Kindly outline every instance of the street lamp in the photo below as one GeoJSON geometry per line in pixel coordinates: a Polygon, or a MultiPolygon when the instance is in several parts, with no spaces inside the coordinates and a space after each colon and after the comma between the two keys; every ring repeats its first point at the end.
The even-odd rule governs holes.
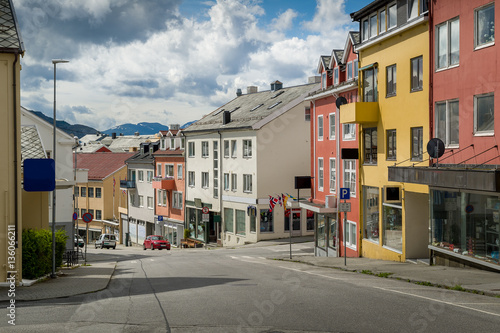
{"type": "MultiPolygon", "coordinates": [[[[65,63],[69,62],[68,60],[58,59],[53,59],[52,62],[54,66],[54,96],[53,119],[53,144],[52,157],[54,161],[55,165],[57,165],[56,160],[56,64],[61,63],[65,63]]],[[[56,203],[56,188],[54,188],[52,198],[52,270],[51,277],[54,278],[56,277],[56,272],[55,252],[55,248],[56,250],[55,241],[56,203]]],[[[57,170],[57,167],[54,168],[57,170]]]]}

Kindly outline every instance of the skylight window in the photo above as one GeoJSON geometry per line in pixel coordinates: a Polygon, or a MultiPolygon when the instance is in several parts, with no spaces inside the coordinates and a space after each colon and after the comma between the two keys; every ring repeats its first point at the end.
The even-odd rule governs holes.
{"type": "Polygon", "coordinates": [[[225,110],[223,109],[220,110],[213,114],[213,116],[215,116],[219,114],[225,110]]]}
{"type": "Polygon", "coordinates": [[[282,101],[278,101],[280,102],[277,102],[272,105],[267,108],[270,109],[271,109],[282,103],[282,101]]]}
{"type": "Polygon", "coordinates": [[[232,113],[239,109],[241,107],[238,107],[234,108],[234,109],[229,112],[232,113]]]}
{"type": "Polygon", "coordinates": [[[278,92],[272,97],[270,98],[273,99],[279,96],[285,92],[286,91],[282,90],[278,92]]]}
{"type": "Polygon", "coordinates": [[[261,104],[259,105],[258,105],[250,110],[250,111],[254,111],[264,105],[265,104],[261,104]]]}

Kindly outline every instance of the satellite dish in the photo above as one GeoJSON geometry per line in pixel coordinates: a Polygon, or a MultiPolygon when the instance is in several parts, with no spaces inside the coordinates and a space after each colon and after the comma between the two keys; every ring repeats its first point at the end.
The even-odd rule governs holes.
{"type": "Polygon", "coordinates": [[[336,99],[336,104],[337,108],[340,108],[341,105],[347,104],[347,101],[345,97],[342,96],[336,99]]]}
{"type": "Polygon", "coordinates": [[[428,142],[427,147],[427,151],[430,157],[435,158],[439,158],[443,155],[445,151],[445,147],[443,142],[441,139],[437,138],[433,138],[428,142]]]}

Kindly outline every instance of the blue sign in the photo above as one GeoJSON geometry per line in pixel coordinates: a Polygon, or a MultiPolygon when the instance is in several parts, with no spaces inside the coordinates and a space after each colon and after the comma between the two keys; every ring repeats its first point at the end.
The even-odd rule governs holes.
{"type": "Polygon", "coordinates": [[[340,188],[340,199],[342,200],[346,200],[350,199],[350,188],[340,188]]]}
{"type": "Polygon", "coordinates": [[[163,221],[163,216],[158,216],[157,219],[159,221],[163,221]]]}
{"type": "Polygon", "coordinates": [[[26,159],[23,164],[24,170],[24,190],[29,192],[52,191],[55,189],[55,163],[53,159],[26,159]]]}
{"type": "Polygon", "coordinates": [[[78,218],[78,216],[76,212],[74,213],[73,214],[73,218],[72,216],[73,220],[77,220],[78,218]]]}

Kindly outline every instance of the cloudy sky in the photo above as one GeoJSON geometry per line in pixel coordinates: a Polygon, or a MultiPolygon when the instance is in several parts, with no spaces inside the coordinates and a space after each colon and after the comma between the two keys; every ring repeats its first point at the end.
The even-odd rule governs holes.
{"type": "Polygon", "coordinates": [[[279,80],[286,86],[303,84],[315,73],[320,55],[330,55],[332,48],[343,48],[349,30],[357,30],[358,26],[351,22],[349,14],[367,5],[370,0],[213,0],[13,0],[26,51],[22,61],[21,84],[21,101],[23,106],[53,116],[53,59],[68,59],[70,63],[57,65],[57,118],[73,124],[84,124],[102,131],[122,123],[159,122],[163,124],[184,123],[198,119],[234,98],[238,88],[245,92],[248,85],[258,86],[260,91],[269,89],[270,81],[279,80]]]}

